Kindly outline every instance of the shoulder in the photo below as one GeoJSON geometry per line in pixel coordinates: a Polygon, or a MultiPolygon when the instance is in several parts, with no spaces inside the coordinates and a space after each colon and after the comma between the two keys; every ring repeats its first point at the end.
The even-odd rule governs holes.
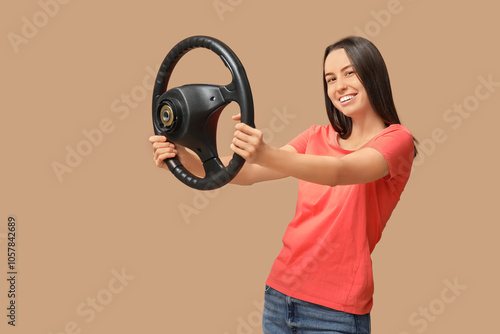
{"type": "Polygon", "coordinates": [[[337,132],[333,129],[332,125],[328,124],[330,125],[313,125],[309,127],[306,131],[310,133],[310,134],[314,134],[328,136],[336,136],[337,134],[337,132]]]}
{"type": "Polygon", "coordinates": [[[288,144],[292,146],[300,153],[305,153],[308,147],[316,146],[322,144],[326,143],[330,144],[335,142],[336,134],[337,134],[331,125],[312,125],[292,140],[288,144]]]}
{"type": "Polygon", "coordinates": [[[371,142],[368,146],[376,150],[383,155],[387,162],[388,163],[391,177],[399,175],[406,179],[408,178],[411,167],[414,157],[414,143],[412,133],[405,126],[398,124],[393,124],[380,132],[371,142]]]}
{"type": "Polygon", "coordinates": [[[372,139],[371,144],[375,146],[381,145],[391,147],[400,147],[401,149],[412,150],[414,149],[414,145],[413,136],[409,129],[404,126],[400,124],[392,124],[378,134],[372,139]]]}
{"type": "Polygon", "coordinates": [[[331,125],[313,125],[308,128],[298,135],[298,137],[305,137],[309,138],[321,136],[319,137],[335,137],[337,133],[333,128],[331,125]]]}
{"type": "Polygon", "coordinates": [[[409,129],[403,125],[399,124],[392,124],[378,134],[375,139],[378,137],[385,136],[397,137],[406,138],[413,138],[413,136],[409,129]]]}

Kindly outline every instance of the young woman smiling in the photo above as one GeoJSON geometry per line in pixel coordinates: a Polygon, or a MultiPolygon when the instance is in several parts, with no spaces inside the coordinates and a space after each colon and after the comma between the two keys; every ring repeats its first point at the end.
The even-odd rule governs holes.
{"type": "MultiPolygon", "coordinates": [[[[236,124],[231,150],[245,158],[247,162],[231,183],[245,185],[287,177],[299,178],[298,198],[295,215],[283,236],[283,248],[274,263],[266,283],[263,322],[263,333],[370,333],[370,313],[373,303],[373,279],[371,254],[407,183],[416,151],[413,136],[407,128],[401,125],[393,100],[387,67],[378,49],[368,40],[358,37],[349,37],[327,47],[324,58],[324,89],[327,113],[331,124],[324,126],[313,126],[279,149],[264,143],[262,131],[240,123],[236,124]]],[[[167,168],[163,160],[177,155],[182,163],[195,174],[203,175],[203,169],[197,157],[182,147],[176,147],[161,136],[153,136],[154,159],[159,167],[167,168]]],[[[231,157],[227,157],[222,159],[226,164],[231,157]]]]}

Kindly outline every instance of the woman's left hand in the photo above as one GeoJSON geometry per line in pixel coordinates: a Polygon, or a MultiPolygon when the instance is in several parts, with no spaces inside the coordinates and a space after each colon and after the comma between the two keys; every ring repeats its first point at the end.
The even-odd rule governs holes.
{"type": "Polygon", "coordinates": [[[248,163],[262,164],[265,160],[270,148],[263,140],[263,133],[258,129],[253,128],[243,123],[238,123],[235,127],[236,129],[232,143],[230,146],[233,151],[243,157],[248,163]]]}

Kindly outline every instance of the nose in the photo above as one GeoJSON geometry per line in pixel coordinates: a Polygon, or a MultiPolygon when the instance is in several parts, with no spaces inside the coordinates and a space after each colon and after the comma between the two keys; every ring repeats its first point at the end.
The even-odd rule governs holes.
{"type": "Polygon", "coordinates": [[[338,92],[342,92],[346,90],[347,87],[345,81],[342,79],[338,78],[336,82],[336,89],[338,92]]]}

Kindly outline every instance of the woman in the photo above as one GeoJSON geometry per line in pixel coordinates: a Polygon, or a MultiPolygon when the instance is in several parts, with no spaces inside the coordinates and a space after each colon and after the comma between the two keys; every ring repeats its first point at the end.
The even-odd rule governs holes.
{"type": "MultiPolygon", "coordinates": [[[[275,148],[264,143],[262,132],[241,123],[237,123],[231,149],[248,161],[232,183],[245,185],[287,177],[299,178],[299,185],[296,212],[283,237],[283,248],[274,263],[266,283],[263,329],[265,333],[370,333],[370,313],[373,303],[373,280],[371,254],[407,183],[416,151],[413,137],[408,129],[401,125],[394,105],[388,73],[383,59],[377,48],[368,40],[358,37],[348,37],[326,48],[324,60],[324,89],[327,113],[331,124],[327,126],[313,126],[283,147],[275,148]]],[[[161,136],[153,136],[154,159],[159,167],[167,168],[163,160],[177,155],[188,170],[203,176],[203,169],[198,159],[182,147],[176,147],[161,136]]],[[[227,157],[222,160],[227,163],[231,157],[227,157]]],[[[232,118],[239,120],[239,115],[232,118]]]]}

